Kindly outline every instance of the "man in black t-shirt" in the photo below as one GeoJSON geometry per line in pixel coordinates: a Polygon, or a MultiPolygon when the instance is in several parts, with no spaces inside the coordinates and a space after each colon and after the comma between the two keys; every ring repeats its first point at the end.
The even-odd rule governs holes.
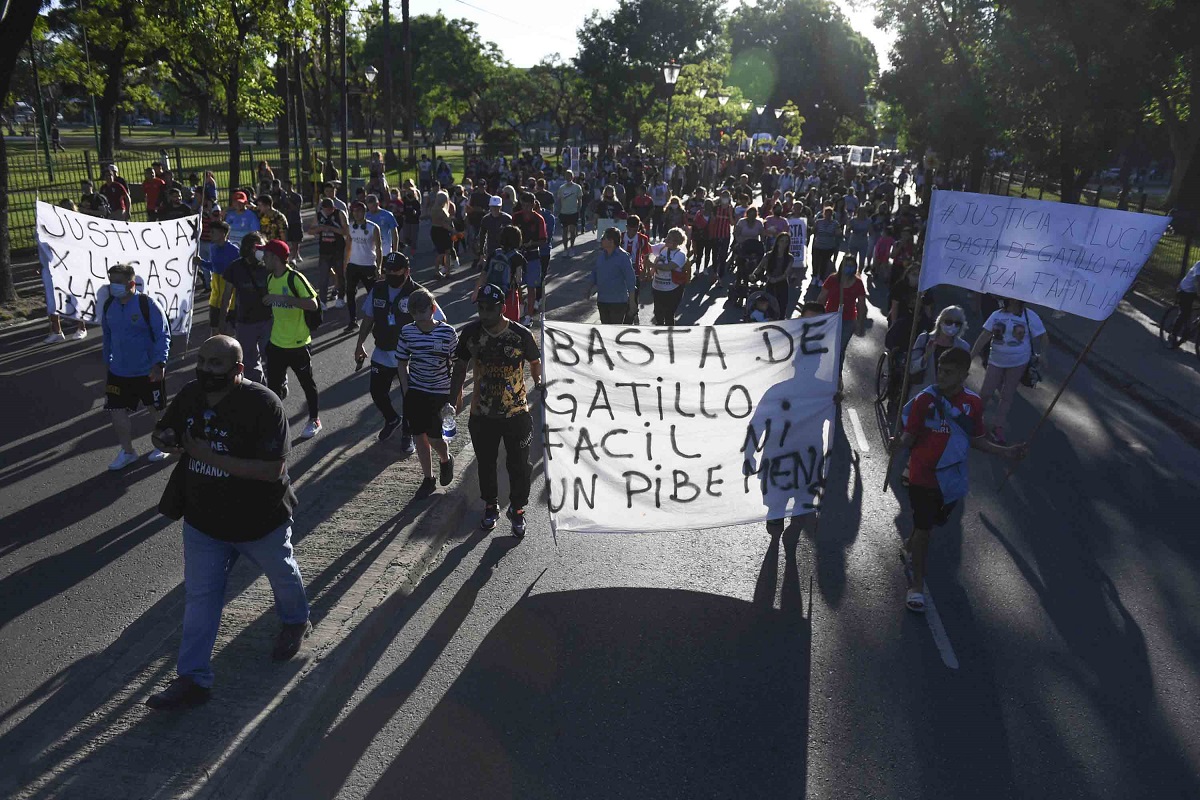
{"type": "Polygon", "coordinates": [[[468,365],[473,365],[475,388],[472,397],[469,430],[476,454],[481,495],[486,505],[480,527],[488,531],[494,529],[500,515],[498,500],[497,462],[500,443],[504,443],[509,481],[510,502],[507,512],[515,536],[522,537],[525,532],[525,507],[529,499],[531,470],[529,458],[533,427],[526,391],[524,369],[527,362],[536,391],[543,391],[540,349],[529,329],[502,316],[505,292],[497,285],[487,284],[478,291],[478,319],[467,324],[460,331],[449,395],[452,399],[460,397],[468,365]]]}
{"type": "Polygon", "coordinates": [[[160,508],[172,517],[177,511],[183,518],[185,605],[176,679],[164,690],[148,697],[145,705],[160,710],[187,708],[207,702],[213,681],[211,654],[218,634],[229,568],[238,555],[246,556],[266,573],[283,626],[271,655],[275,661],[292,659],[311,630],[303,580],[291,548],[292,511],[296,502],[286,465],[289,448],[288,421],[279,398],[260,384],[242,379],[242,352],[236,340],[220,335],[209,338],[200,348],[195,380],[182,388],[155,429],[152,440],[161,449],[184,454],[166,488],[160,508]]]}
{"type": "Polygon", "coordinates": [[[265,362],[273,321],[271,307],[264,304],[263,299],[267,293],[268,270],[259,257],[262,253],[258,248],[266,243],[260,232],[252,232],[243,238],[239,258],[231,263],[224,274],[224,292],[219,308],[228,308],[231,297],[236,296],[237,300],[233,313],[236,325],[229,326],[226,318],[222,315],[218,329],[219,333],[228,334],[232,326],[243,353],[245,378],[266,386],[265,362]]]}

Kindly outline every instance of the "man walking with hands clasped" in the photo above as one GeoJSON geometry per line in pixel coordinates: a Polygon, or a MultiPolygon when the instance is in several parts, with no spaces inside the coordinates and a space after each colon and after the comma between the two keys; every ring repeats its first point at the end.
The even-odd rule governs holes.
{"type": "Polygon", "coordinates": [[[543,390],[540,349],[529,329],[503,316],[504,290],[488,283],[480,289],[477,296],[478,318],[461,328],[455,356],[457,360],[448,395],[458,403],[469,364],[474,366],[475,387],[472,397],[469,430],[478,461],[480,489],[485,506],[481,527],[488,532],[494,529],[500,515],[498,482],[496,470],[500,444],[505,446],[510,502],[507,512],[514,536],[524,536],[526,524],[524,514],[530,491],[531,467],[529,457],[533,428],[526,389],[524,369],[527,362],[537,391],[543,390]]]}
{"type": "Polygon", "coordinates": [[[183,517],[185,608],[176,677],[167,688],[144,701],[156,711],[193,707],[208,701],[214,678],[210,659],[219,629],[229,571],[239,554],[248,558],[268,577],[282,624],[271,657],[278,662],[292,659],[311,630],[308,601],[291,542],[292,511],[296,502],[286,465],[289,448],[288,422],[279,398],[261,385],[243,378],[242,351],[236,340],[218,334],[200,346],[195,379],[178,392],[152,437],[159,448],[181,453],[183,461],[169,483],[160,508],[171,517],[177,512],[183,517]]]}

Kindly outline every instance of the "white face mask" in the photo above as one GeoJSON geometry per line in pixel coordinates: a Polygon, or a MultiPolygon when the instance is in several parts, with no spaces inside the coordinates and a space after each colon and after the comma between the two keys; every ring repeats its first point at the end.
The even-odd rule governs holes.
{"type": "Polygon", "coordinates": [[[941,325],[941,330],[945,335],[953,337],[958,335],[962,328],[962,324],[957,322],[953,322],[949,323],[945,323],[941,325]]]}

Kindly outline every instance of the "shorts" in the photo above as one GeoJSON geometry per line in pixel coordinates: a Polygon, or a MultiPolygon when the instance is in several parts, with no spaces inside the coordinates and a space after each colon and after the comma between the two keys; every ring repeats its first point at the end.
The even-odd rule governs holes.
{"type": "Polygon", "coordinates": [[[450,231],[444,228],[435,226],[431,228],[430,235],[436,251],[439,255],[447,252],[451,249],[452,243],[452,235],[450,231]]]}
{"type": "Polygon", "coordinates": [[[425,435],[433,437],[441,437],[442,433],[441,413],[450,396],[446,393],[432,393],[410,387],[403,397],[403,416],[412,435],[425,435]]]}
{"type": "Polygon", "coordinates": [[[579,212],[569,214],[564,213],[559,216],[559,223],[564,226],[577,226],[579,219],[579,212]]]}
{"type": "Polygon", "coordinates": [[[120,410],[137,411],[139,404],[162,411],[166,405],[166,389],[165,382],[151,383],[148,376],[117,376],[109,371],[106,381],[106,399],[104,407],[107,410],[120,410]]]}
{"type": "Polygon", "coordinates": [[[939,488],[909,484],[908,491],[912,512],[914,528],[924,530],[930,530],[945,524],[952,512],[958,501],[944,503],[942,493],[939,488]]]}

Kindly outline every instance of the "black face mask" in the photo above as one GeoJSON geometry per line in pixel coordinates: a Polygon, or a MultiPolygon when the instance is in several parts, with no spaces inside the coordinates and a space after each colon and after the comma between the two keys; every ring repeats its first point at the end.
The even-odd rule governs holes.
{"type": "Polygon", "coordinates": [[[227,374],[213,373],[197,367],[196,372],[196,378],[203,391],[210,393],[220,392],[228,388],[232,383],[236,375],[236,371],[227,374]]]}
{"type": "Polygon", "coordinates": [[[388,273],[384,276],[389,287],[394,288],[400,288],[407,282],[408,276],[392,273],[388,273]]]}

